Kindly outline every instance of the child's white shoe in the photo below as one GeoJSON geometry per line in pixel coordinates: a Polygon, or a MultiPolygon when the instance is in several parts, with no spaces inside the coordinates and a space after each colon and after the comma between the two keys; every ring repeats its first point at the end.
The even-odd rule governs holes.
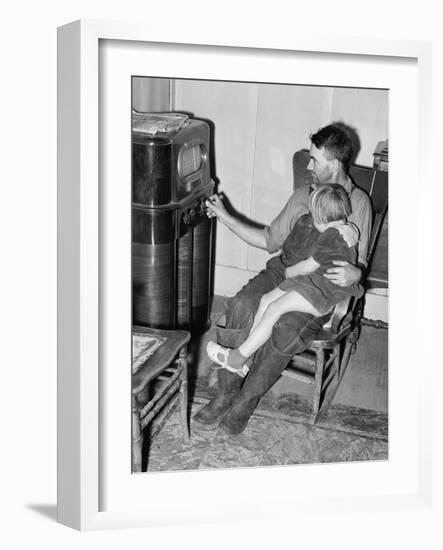
{"type": "Polygon", "coordinates": [[[213,341],[209,341],[206,348],[207,354],[212,361],[221,367],[244,378],[249,371],[249,369],[246,364],[239,368],[231,367],[228,363],[229,349],[222,346],[213,341]]]}

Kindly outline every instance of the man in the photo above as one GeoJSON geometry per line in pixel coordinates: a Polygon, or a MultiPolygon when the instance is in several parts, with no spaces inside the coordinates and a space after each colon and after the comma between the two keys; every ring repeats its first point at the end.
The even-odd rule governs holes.
{"type": "MultiPolygon", "coordinates": [[[[255,354],[248,375],[244,380],[239,376],[224,369],[218,370],[218,395],[193,416],[195,421],[206,428],[220,425],[228,434],[236,434],[243,431],[259,400],[277,380],[293,355],[302,352],[308,347],[330,315],[319,317],[297,312],[284,314],[275,325],[271,337],[255,354]]],[[[346,126],[340,122],[324,127],[311,137],[310,160],[307,167],[312,176],[313,186],[336,182],[345,189],[350,197],[352,212],[349,221],[354,223],[360,231],[358,265],[354,266],[346,262],[339,262],[324,275],[337,285],[346,286],[359,281],[366,266],[366,257],[371,226],[372,213],[370,200],[366,193],[354,185],[348,174],[353,154],[352,144],[346,126]]],[[[220,197],[214,195],[208,203],[208,216],[214,216],[246,243],[273,253],[279,251],[298,218],[308,212],[308,203],[311,186],[307,185],[295,190],[282,211],[269,226],[258,228],[247,224],[227,212],[220,197]]],[[[285,267],[280,256],[269,259],[265,269],[247,283],[228,303],[225,328],[217,328],[217,337],[219,345],[232,348],[238,347],[246,338],[252,325],[255,313],[262,295],[277,287],[284,278],[285,267]]]]}

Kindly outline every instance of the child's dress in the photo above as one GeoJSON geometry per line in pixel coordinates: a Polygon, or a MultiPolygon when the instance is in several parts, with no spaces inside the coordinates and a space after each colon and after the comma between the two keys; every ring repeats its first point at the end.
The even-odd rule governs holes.
{"type": "Polygon", "coordinates": [[[300,217],[283,245],[281,259],[286,268],[312,256],[315,261],[320,265],[316,271],[307,275],[301,275],[285,279],[278,287],[283,291],[297,291],[322,314],[329,312],[335,305],[347,296],[361,297],[364,291],[360,284],[354,284],[344,287],[335,284],[322,275],[330,268],[335,267],[332,260],[343,260],[355,265],[357,255],[356,245],[358,241],[358,230],[353,224],[339,222],[320,233],[314,225],[311,214],[307,214],[300,217]]]}

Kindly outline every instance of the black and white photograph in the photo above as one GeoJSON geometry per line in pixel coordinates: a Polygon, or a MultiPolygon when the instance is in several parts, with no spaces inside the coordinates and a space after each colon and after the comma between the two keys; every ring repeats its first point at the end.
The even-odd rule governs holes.
{"type": "Polygon", "coordinates": [[[132,77],[131,135],[132,177],[132,302],[132,472],[163,472],[389,460],[388,345],[389,330],[388,215],[389,175],[389,89],[385,89],[166,78],[138,75],[132,77]]]}

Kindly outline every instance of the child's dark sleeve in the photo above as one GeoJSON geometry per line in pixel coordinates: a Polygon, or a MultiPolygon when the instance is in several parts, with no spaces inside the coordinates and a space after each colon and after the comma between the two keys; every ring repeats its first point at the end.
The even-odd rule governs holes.
{"type": "Polygon", "coordinates": [[[344,247],[347,247],[346,243],[342,239],[337,230],[333,228],[329,228],[325,232],[321,233],[314,246],[312,254],[313,259],[322,266],[329,264],[334,260],[347,260],[347,255],[344,247]]]}

